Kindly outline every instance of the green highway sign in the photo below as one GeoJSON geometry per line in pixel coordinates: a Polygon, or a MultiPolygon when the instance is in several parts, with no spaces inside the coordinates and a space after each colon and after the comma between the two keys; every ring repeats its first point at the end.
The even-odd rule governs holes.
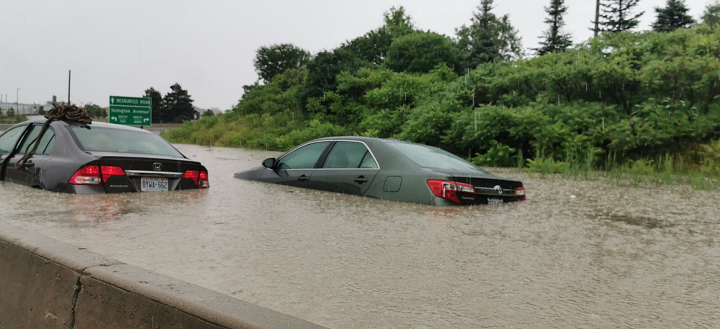
{"type": "Polygon", "coordinates": [[[136,126],[151,126],[152,118],[152,103],[151,98],[128,97],[120,96],[110,96],[108,119],[108,123],[136,126]]]}

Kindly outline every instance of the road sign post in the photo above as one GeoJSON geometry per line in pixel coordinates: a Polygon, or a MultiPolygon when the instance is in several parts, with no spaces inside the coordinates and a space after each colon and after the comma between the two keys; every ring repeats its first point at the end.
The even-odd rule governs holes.
{"type": "Polygon", "coordinates": [[[136,126],[151,126],[152,118],[152,103],[151,98],[128,97],[120,96],[110,96],[109,117],[108,123],[136,126]]]}

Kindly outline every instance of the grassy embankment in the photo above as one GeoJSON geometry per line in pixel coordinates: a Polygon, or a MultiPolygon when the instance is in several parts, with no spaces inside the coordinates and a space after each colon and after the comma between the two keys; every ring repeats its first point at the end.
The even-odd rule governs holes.
{"type": "MultiPolygon", "coordinates": [[[[704,189],[717,188],[720,173],[720,123],[720,30],[702,26],[668,33],[653,32],[605,34],[570,51],[511,62],[486,63],[466,72],[459,72],[440,62],[427,72],[410,72],[378,63],[343,61],[363,56],[346,56],[355,40],[333,51],[321,53],[306,67],[287,70],[267,83],[249,86],[232,113],[199,120],[163,134],[171,142],[283,151],[311,139],[328,136],[357,135],[405,140],[439,147],[471,160],[480,166],[519,167],[542,176],[556,174],[567,177],[590,179],[602,177],[633,184],[687,184],[704,189]],[[343,69],[337,72],[328,71],[328,67],[343,69]],[[322,65],[322,61],[336,63],[332,66],[322,65]]],[[[412,52],[404,57],[412,64],[412,52]]],[[[403,45],[418,38],[403,40],[403,45]]]]}

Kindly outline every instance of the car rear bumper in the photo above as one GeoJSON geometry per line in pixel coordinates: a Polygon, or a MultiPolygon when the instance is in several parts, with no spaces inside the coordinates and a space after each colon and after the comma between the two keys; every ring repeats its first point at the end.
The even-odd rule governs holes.
{"type": "Polygon", "coordinates": [[[462,204],[458,204],[454,202],[438,197],[434,197],[431,202],[431,205],[436,206],[467,206],[480,205],[497,204],[512,203],[516,202],[523,201],[522,197],[498,197],[483,195],[475,195],[473,200],[461,198],[462,204]],[[502,200],[502,202],[498,202],[498,200],[502,200]]]}
{"type": "MultiPolygon", "coordinates": [[[[135,188],[135,184],[128,182],[123,184],[118,185],[106,184],[110,187],[107,188],[101,185],[79,185],[67,184],[65,188],[62,192],[72,194],[79,194],[83,195],[94,194],[106,194],[129,193],[133,193],[140,192],[139,188],[135,188]],[[115,188],[116,186],[120,186],[119,188],[115,188]]],[[[190,190],[199,189],[192,180],[186,179],[181,179],[179,183],[177,182],[171,186],[174,188],[169,191],[190,190]]],[[[143,192],[147,194],[152,192],[143,192]]]]}
{"type": "Polygon", "coordinates": [[[65,193],[86,195],[89,194],[106,194],[105,190],[103,186],[95,185],[74,185],[68,184],[63,192],[65,193]]]}

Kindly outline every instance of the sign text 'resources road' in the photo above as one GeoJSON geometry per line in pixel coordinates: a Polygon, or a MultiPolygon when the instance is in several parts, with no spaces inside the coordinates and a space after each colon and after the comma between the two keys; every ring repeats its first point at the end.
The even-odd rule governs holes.
{"type": "Polygon", "coordinates": [[[152,116],[151,98],[126,97],[122,96],[110,96],[109,117],[109,123],[136,126],[151,126],[152,116]]]}

